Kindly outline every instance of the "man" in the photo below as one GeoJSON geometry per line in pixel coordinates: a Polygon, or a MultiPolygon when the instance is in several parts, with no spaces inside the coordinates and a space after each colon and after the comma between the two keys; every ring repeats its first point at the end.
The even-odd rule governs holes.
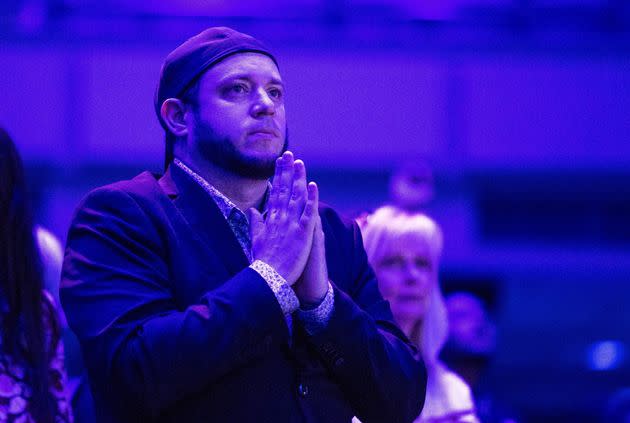
{"type": "Polygon", "coordinates": [[[70,324],[80,338],[100,421],[247,422],[349,422],[354,414],[364,422],[410,422],[419,414],[424,400],[426,373],[422,361],[393,322],[389,307],[379,294],[356,227],[344,222],[329,207],[319,206],[317,185],[307,182],[304,163],[288,151],[283,85],[274,56],[256,39],[227,28],[210,28],[179,46],[165,59],[155,97],[155,108],[167,138],[167,172],[159,178],[145,172],[135,178],[95,190],[80,205],[69,232],[62,283],[62,300],[70,324]]]}

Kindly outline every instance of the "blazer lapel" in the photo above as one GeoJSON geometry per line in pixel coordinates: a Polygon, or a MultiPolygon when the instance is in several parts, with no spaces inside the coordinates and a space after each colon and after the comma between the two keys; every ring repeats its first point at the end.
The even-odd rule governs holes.
{"type": "Polygon", "coordinates": [[[159,183],[165,193],[173,200],[174,204],[184,217],[194,232],[211,251],[219,257],[221,263],[223,263],[231,276],[248,266],[249,262],[227,221],[212,198],[197,182],[175,165],[171,165],[165,175],[160,179],[159,183]]]}

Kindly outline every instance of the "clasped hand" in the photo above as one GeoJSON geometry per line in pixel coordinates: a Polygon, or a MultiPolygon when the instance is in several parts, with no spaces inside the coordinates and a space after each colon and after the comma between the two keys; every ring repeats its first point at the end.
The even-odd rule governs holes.
{"type": "Polygon", "coordinates": [[[269,196],[267,215],[265,219],[256,209],[249,209],[250,232],[252,243],[252,255],[255,260],[261,260],[274,268],[287,282],[293,289],[302,304],[317,303],[323,299],[328,289],[328,277],[325,257],[324,236],[318,209],[319,194],[317,185],[313,182],[307,183],[304,163],[300,160],[294,160],[293,154],[287,150],[276,162],[276,167],[269,196]]]}

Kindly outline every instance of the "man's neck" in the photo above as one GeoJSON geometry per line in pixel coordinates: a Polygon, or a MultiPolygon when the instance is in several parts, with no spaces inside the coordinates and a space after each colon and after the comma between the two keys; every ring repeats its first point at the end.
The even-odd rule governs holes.
{"type": "Polygon", "coordinates": [[[260,210],[268,186],[268,182],[265,178],[263,180],[247,178],[224,170],[215,166],[211,166],[206,162],[200,164],[190,157],[180,160],[219,191],[237,206],[241,211],[245,211],[253,207],[260,210]]]}

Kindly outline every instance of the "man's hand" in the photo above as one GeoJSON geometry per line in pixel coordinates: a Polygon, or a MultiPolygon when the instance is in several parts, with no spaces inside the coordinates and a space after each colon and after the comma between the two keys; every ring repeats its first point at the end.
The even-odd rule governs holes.
{"type": "Polygon", "coordinates": [[[310,183],[307,189],[305,165],[301,160],[294,161],[293,154],[287,150],[276,162],[276,168],[268,203],[268,213],[265,220],[256,209],[249,209],[250,232],[252,243],[252,256],[254,260],[261,260],[271,266],[286,280],[289,285],[293,285],[303,272],[312,246],[314,230],[318,217],[318,193],[316,185],[310,183]]]}
{"type": "MultiPolygon", "coordinates": [[[[307,304],[319,304],[324,298],[328,289],[328,277],[325,250],[325,239],[319,214],[317,214],[316,223],[314,230],[312,246],[309,257],[302,275],[298,281],[293,287],[296,294],[302,305],[307,304]]],[[[309,190],[313,185],[316,189],[316,184],[310,183],[309,190]]]]}

